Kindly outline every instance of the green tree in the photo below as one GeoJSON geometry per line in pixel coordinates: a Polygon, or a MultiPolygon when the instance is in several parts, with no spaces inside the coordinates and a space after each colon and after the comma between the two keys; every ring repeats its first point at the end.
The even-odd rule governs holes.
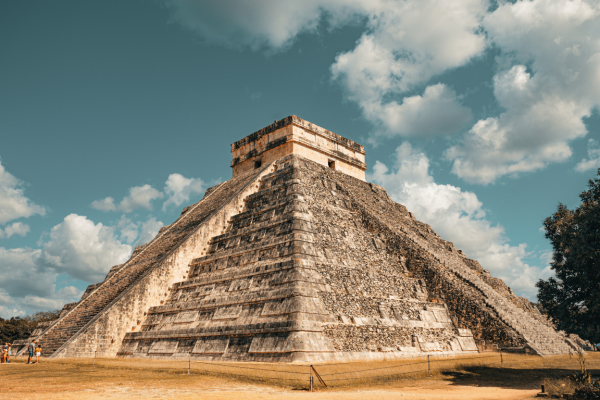
{"type": "Polygon", "coordinates": [[[542,305],[561,330],[578,335],[595,343],[600,343],[600,168],[597,177],[588,183],[588,190],[580,194],[581,205],[574,210],[569,210],[564,204],[559,204],[557,211],[544,221],[545,235],[551,242],[554,251],[551,266],[557,277],[539,281],[536,285],[539,289],[538,298],[542,305]]]}
{"type": "Polygon", "coordinates": [[[56,310],[54,311],[41,311],[25,317],[13,317],[7,320],[0,318],[0,344],[11,343],[15,340],[27,339],[35,329],[40,322],[52,321],[58,318],[61,310],[56,310]]]}

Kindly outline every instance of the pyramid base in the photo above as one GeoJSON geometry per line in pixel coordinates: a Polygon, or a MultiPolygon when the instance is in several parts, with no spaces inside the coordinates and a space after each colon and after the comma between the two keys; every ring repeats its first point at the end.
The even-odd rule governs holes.
{"type": "Polygon", "coordinates": [[[185,360],[215,362],[273,362],[296,363],[309,363],[314,364],[328,362],[334,363],[357,362],[375,362],[401,360],[423,358],[427,356],[438,358],[450,358],[479,353],[476,351],[439,351],[433,352],[411,351],[393,351],[375,352],[365,351],[363,352],[301,352],[279,353],[245,354],[222,356],[224,355],[191,355],[187,354],[173,355],[121,355],[120,358],[139,358],[170,360],[185,360]]]}

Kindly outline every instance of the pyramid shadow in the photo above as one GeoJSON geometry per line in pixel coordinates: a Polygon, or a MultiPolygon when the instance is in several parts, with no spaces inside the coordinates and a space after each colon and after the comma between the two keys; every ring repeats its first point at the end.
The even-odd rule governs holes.
{"type": "MultiPolygon", "coordinates": [[[[561,368],[531,368],[521,369],[490,367],[480,367],[474,366],[464,368],[459,371],[448,371],[442,372],[443,376],[450,379],[453,385],[462,386],[496,387],[500,388],[523,389],[538,389],[545,379],[562,379],[575,372],[573,369],[561,368]]],[[[600,376],[600,369],[596,368],[587,370],[595,377],[600,376]]]]}

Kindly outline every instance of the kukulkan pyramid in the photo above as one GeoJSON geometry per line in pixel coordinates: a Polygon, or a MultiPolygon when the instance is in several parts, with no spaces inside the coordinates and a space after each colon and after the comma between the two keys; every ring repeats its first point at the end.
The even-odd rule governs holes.
{"type": "Polygon", "coordinates": [[[413,357],[425,354],[452,355],[500,348],[529,351],[541,355],[567,353],[578,348],[580,339],[557,332],[530,302],[517,296],[507,286],[438,235],[427,224],[419,222],[405,207],[391,200],[384,188],[365,181],[365,147],[292,115],[231,144],[233,178],[207,190],[202,200],[184,209],[176,221],[162,229],[150,243],[136,248],[129,261],[112,268],[103,282],[90,286],[79,302],[66,305],[58,320],[37,333],[45,356],[66,357],[118,356],[127,357],[178,357],[214,360],[281,361],[368,360],[413,357]]]}

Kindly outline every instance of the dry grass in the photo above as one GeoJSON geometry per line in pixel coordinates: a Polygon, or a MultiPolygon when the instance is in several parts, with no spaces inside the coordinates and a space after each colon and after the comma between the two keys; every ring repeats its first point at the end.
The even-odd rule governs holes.
{"type": "Polygon", "coordinates": [[[542,381],[542,383],[545,387],[545,391],[551,396],[562,397],[562,395],[567,393],[572,394],[577,387],[571,380],[565,378],[559,379],[551,379],[547,378],[542,381]]]}
{"type": "MultiPolygon", "coordinates": [[[[395,385],[400,384],[408,385],[425,380],[444,380],[451,379],[456,382],[478,385],[494,385],[507,387],[530,388],[539,387],[542,378],[546,377],[559,378],[579,369],[579,364],[575,356],[542,357],[512,354],[485,353],[453,358],[442,358],[430,357],[431,376],[429,375],[427,358],[381,362],[314,365],[329,386],[338,387],[358,387],[391,384],[395,385]]],[[[600,375],[600,353],[590,353],[587,357],[592,374],[600,375]]]]}
{"type": "MultiPolygon", "coordinates": [[[[130,390],[155,390],[160,394],[177,393],[177,398],[185,398],[185,392],[234,390],[296,394],[307,391],[310,373],[309,364],[233,363],[191,362],[191,375],[187,373],[188,361],[125,359],[98,359],[95,364],[93,359],[43,359],[39,365],[25,365],[26,359],[18,357],[11,365],[0,366],[0,386],[11,392],[11,398],[35,398],[39,394],[43,398],[66,398],[67,393],[79,393],[77,398],[86,398],[85,393],[94,393],[111,388],[126,388],[130,390]],[[43,388],[43,397],[39,391],[31,394],[32,387],[43,388]]],[[[544,358],[521,355],[503,355],[503,366],[498,353],[485,353],[457,358],[431,358],[431,377],[428,372],[427,358],[377,362],[360,362],[329,364],[315,364],[315,368],[329,386],[324,389],[315,378],[315,386],[321,393],[357,393],[361,391],[378,390],[398,391],[410,388],[419,388],[425,390],[447,390],[452,387],[470,387],[474,390],[493,389],[530,390],[538,389],[543,382],[549,391],[570,390],[560,385],[565,382],[552,383],[579,369],[577,358],[566,356],[544,358]]],[[[589,353],[587,357],[588,370],[594,375],[600,375],[600,353],[589,353]]]]}

